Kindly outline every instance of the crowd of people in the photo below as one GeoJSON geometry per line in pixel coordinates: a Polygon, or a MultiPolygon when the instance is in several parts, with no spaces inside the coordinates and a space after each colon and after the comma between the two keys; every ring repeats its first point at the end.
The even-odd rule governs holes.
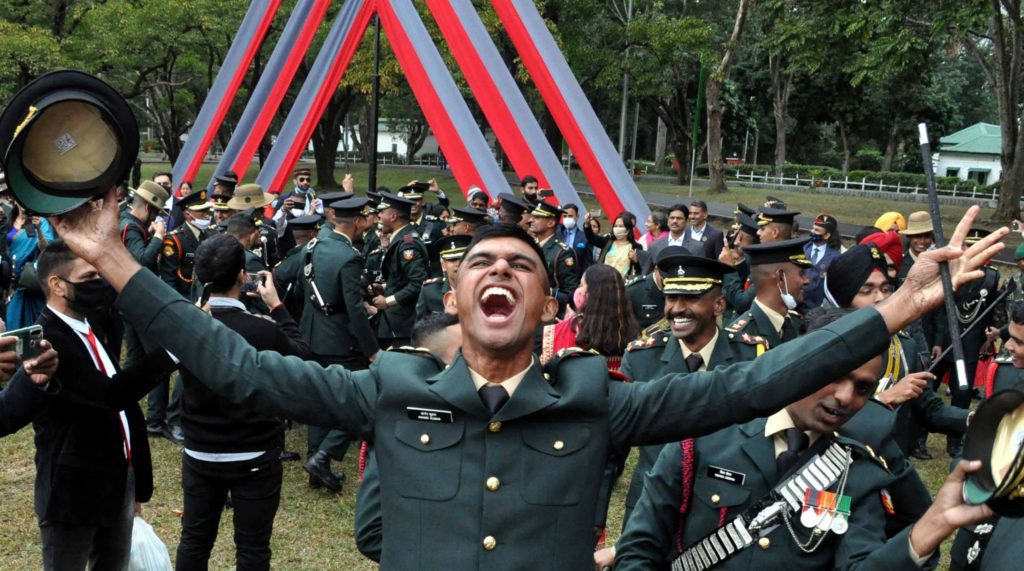
{"type": "MultiPolygon", "coordinates": [[[[960,487],[981,463],[960,461],[973,401],[1015,384],[1024,362],[1024,290],[987,264],[1008,232],[972,227],[978,209],[968,211],[945,248],[936,248],[929,213],[886,213],[845,244],[837,218],[817,212],[806,234],[798,232],[798,212],[774,196],[754,208],[738,204],[733,218],[714,225],[703,200],[655,208],[641,227],[632,212],[616,212],[604,234],[599,218],[572,204],[558,204],[534,177],[524,177],[518,190],[490,196],[477,188],[467,189],[467,206],[453,206],[434,180],[358,193],[349,174],[339,192],[317,193],[309,169],[299,168],[290,191],[272,194],[225,171],[209,191],[161,172],[132,190],[123,183],[101,200],[47,221],[13,208],[4,242],[10,253],[8,327],[41,324],[46,341],[40,354],[22,362],[0,336],[0,374],[10,379],[0,401],[0,427],[5,435],[31,422],[36,433],[36,505],[45,569],[125,569],[136,508],[153,494],[148,434],[181,444],[182,527],[175,558],[177,569],[206,569],[226,504],[233,508],[237,568],[269,569],[274,519],[280,503],[283,461],[303,461],[309,486],[335,492],[358,485],[355,545],[385,569],[497,569],[934,568],[941,542],[958,532],[952,560],[957,569],[1003,569],[1024,554],[1020,520],[964,501],[960,487]],[[966,362],[967,388],[958,383],[938,266],[949,262],[966,362]],[[908,458],[930,459],[928,433],[944,434],[952,472],[941,489],[928,490],[908,458]],[[611,497],[634,447],[639,458],[628,483],[623,530],[614,543],[604,540],[611,497]],[[306,454],[285,450],[285,430],[306,425],[306,454]],[[359,475],[336,470],[351,448],[359,457],[359,475]]],[[[1024,268],[1024,245],[1014,254],[1024,268]]]]}

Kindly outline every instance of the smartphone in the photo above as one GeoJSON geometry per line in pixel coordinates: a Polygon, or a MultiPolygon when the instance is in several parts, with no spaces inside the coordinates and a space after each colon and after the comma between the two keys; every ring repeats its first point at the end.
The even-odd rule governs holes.
{"type": "Polygon", "coordinates": [[[33,358],[39,354],[41,349],[41,343],[43,339],[43,328],[38,324],[27,327],[4,332],[1,336],[10,337],[16,337],[18,340],[15,346],[15,350],[22,360],[33,358]]]}
{"type": "Polygon", "coordinates": [[[260,274],[252,273],[247,273],[243,285],[243,293],[257,293],[259,285],[264,285],[263,278],[260,274]]]}
{"type": "Polygon", "coordinates": [[[602,209],[595,209],[589,212],[593,218],[600,218],[604,215],[602,209]]]}
{"type": "Polygon", "coordinates": [[[543,198],[552,197],[555,195],[553,189],[548,188],[538,189],[538,196],[543,198]]]}

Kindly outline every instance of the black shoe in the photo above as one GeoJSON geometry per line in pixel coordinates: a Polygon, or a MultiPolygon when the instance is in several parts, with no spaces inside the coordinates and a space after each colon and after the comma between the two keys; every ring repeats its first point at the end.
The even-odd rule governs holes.
{"type": "Polygon", "coordinates": [[[920,446],[914,449],[911,453],[911,457],[921,460],[932,460],[933,456],[929,453],[926,447],[920,446]]]}
{"type": "Polygon", "coordinates": [[[173,443],[180,445],[184,445],[185,440],[183,431],[181,427],[176,425],[165,425],[162,435],[173,443]]]}
{"type": "Polygon", "coordinates": [[[947,447],[947,453],[950,458],[955,458],[959,457],[962,453],[962,446],[956,446],[954,447],[947,447]]]}
{"type": "Polygon", "coordinates": [[[149,436],[162,436],[166,427],[165,423],[161,421],[147,424],[146,431],[149,436]]]}
{"type": "Polygon", "coordinates": [[[279,456],[280,461],[296,461],[300,459],[300,454],[296,452],[282,451],[279,456]]]}
{"type": "Polygon", "coordinates": [[[330,457],[326,452],[318,451],[303,466],[306,471],[319,482],[320,486],[334,492],[340,492],[342,489],[342,482],[331,472],[330,465],[330,457]]]}

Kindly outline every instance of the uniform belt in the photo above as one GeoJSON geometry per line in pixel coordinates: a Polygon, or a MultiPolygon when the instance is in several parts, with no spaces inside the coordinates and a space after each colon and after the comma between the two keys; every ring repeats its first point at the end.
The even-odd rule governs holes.
{"type": "Polygon", "coordinates": [[[702,571],[716,566],[754,543],[756,537],[766,536],[781,524],[784,513],[801,509],[804,492],[807,488],[826,490],[837,482],[848,466],[848,448],[834,441],[823,453],[814,457],[797,472],[773,489],[768,496],[753,504],[739,516],[722,526],[687,549],[671,563],[671,571],[702,571]]]}

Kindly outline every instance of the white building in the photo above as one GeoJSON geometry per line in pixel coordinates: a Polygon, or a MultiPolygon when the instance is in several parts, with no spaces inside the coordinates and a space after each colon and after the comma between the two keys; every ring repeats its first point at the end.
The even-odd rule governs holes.
{"type": "Polygon", "coordinates": [[[960,131],[941,138],[936,166],[936,176],[958,177],[962,180],[971,180],[981,185],[991,184],[1000,180],[1001,168],[1000,162],[1001,146],[1000,126],[986,123],[978,123],[960,131]]]}

